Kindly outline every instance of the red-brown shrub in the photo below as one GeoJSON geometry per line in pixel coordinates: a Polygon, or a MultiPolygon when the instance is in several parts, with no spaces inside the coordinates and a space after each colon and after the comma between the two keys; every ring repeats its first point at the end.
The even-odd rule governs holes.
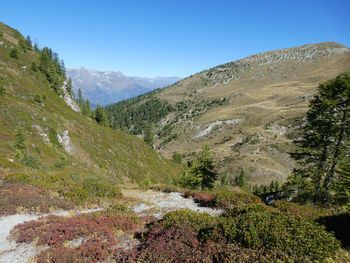
{"type": "Polygon", "coordinates": [[[55,209],[59,209],[68,210],[74,207],[74,203],[56,197],[52,197],[48,190],[35,187],[31,186],[27,186],[19,184],[0,184],[0,216],[4,215],[8,215],[17,213],[19,208],[23,209],[27,212],[35,212],[48,213],[50,210],[50,208],[55,209]]]}

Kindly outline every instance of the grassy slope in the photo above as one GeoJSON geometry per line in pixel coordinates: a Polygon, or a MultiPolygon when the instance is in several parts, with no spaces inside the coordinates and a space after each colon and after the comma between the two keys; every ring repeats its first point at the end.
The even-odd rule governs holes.
{"type": "Polygon", "coordinates": [[[33,51],[23,52],[17,44],[17,39],[22,37],[18,32],[0,23],[0,31],[4,32],[0,41],[5,42],[0,47],[0,80],[6,90],[6,94],[0,97],[0,167],[2,176],[24,174],[37,176],[31,182],[45,187],[42,179],[51,176],[61,177],[69,182],[75,178],[80,181],[87,178],[100,180],[110,185],[117,184],[130,179],[139,183],[164,182],[176,172],[176,166],[158,154],[141,140],[133,136],[104,127],[74,111],[66,105],[63,99],[57,96],[55,92],[49,88],[49,84],[43,74],[31,70],[30,66],[33,60],[38,64],[38,54],[33,51]],[[33,170],[19,164],[15,159],[15,150],[13,146],[16,130],[21,127],[25,130],[29,152],[41,161],[41,170],[33,170]],[[61,135],[67,129],[70,139],[71,153],[67,152],[57,140],[56,132],[61,135]],[[19,54],[19,60],[10,58],[10,51],[12,47],[17,47],[19,54]],[[63,159],[67,160],[63,168],[56,168],[55,164],[63,159]],[[50,139],[50,143],[45,143],[40,133],[46,133],[50,139]],[[35,102],[33,97],[38,94],[41,96],[42,103],[35,102]],[[21,70],[23,65],[29,68],[25,71],[21,70]],[[14,163],[8,160],[14,158],[14,163]]]}
{"type": "Polygon", "coordinates": [[[169,139],[176,133],[178,137],[163,145],[167,138],[159,138],[156,143],[160,148],[160,152],[169,157],[175,151],[186,154],[193,152],[198,152],[204,143],[209,143],[214,150],[220,171],[227,173],[232,180],[241,169],[245,169],[249,183],[268,183],[272,180],[282,180],[287,176],[294,165],[286,153],[293,148],[291,141],[295,135],[293,131],[294,121],[306,111],[309,99],[315,92],[318,84],[334,77],[340,73],[350,70],[350,52],[339,54],[328,53],[333,48],[345,49],[345,47],[336,43],[329,42],[283,50],[279,50],[252,56],[239,61],[225,64],[204,71],[189,77],[168,88],[153,94],[173,105],[179,102],[187,100],[188,109],[172,113],[158,124],[159,129],[175,120],[169,139]],[[237,125],[218,124],[206,135],[198,138],[194,137],[200,132],[204,130],[212,123],[219,120],[223,121],[233,119],[244,119],[237,125]],[[223,103],[213,103],[208,107],[209,101],[224,99],[223,103]],[[316,49],[320,53],[313,58],[308,58],[316,49]],[[266,56],[274,57],[274,62],[266,62],[266,56]],[[291,59],[283,59],[286,54],[292,54],[291,59]]]}

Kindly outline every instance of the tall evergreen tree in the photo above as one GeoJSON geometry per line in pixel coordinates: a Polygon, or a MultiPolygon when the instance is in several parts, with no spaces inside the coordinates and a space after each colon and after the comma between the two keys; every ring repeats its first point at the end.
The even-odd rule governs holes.
{"type": "Polygon", "coordinates": [[[151,122],[147,122],[146,126],[145,127],[144,141],[151,146],[153,145],[154,141],[154,131],[153,126],[151,122]]]}
{"type": "Polygon", "coordinates": [[[77,98],[77,103],[78,103],[81,108],[84,102],[83,93],[82,95],[82,91],[79,87],[77,98]]]}
{"type": "Polygon", "coordinates": [[[105,111],[103,107],[99,105],[97,105],[95,112],[95,119],[97,122],[98,123],[102,125],[106,126],[108,125],[107,118],[105,111]]]}
{"type": "Polygon", "coordinates": [[[340,164],[338,172],[339,174],[337,178],[336,185],[336,198],[339,204],[345,206],[349,212],[350,210],[350,156],[348,156],[347,160],[344,161],[340,164]]]}
{"type": "Polygon", "coordinates": [[[240,177],[239,175],[238,182],[240,187],[245,187],[246,185],[246,179],[244,170],[241,170],[240,177]]]}
{"type": "Polygon", "coordinates": [[[69,77],[67,83],[67,91],[72,97],[74,96],[73,87],[72,81],[71,77],[69,77]]]}
{"type": "Polygon", "coordinates": [[[12,48],[10,52],[10,56],[11,58],[18,59],[18,50],[16,48],[12,48]]]}
{"type": "Polygon", "coordinates": [[[29,35],[26,37],[26,43],[25,41],[26,47],[30,50],[32,50],[32,41],[29,35]]]}
{"type": "Polygon", "coordinates": [[[301,130],[301,139],[294,141],[299,148],[290,155],[298,162],[300,168],[295,169],[289,180],[292,184],[296,182],[300,183],[299,188],[303,188],[308,184],[313,192],[314,202],[322,202],[326,195],[329,195],[330,190],[334,185],[337,174],[338,163],[349,150],[349,145],[345,143],[350,134],[350,73],[344,73],[334,79],[319,85],[318,90],[319,94],[311,100],[304,124],[301,130]],[[311,179],[311,186],[308,180],[311,179]]]}

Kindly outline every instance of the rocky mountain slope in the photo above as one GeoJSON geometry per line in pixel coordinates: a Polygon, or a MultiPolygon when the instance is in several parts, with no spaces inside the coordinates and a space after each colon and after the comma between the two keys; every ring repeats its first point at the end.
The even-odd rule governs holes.
{"type": "MultiPolygon", "coordinates": [[[[158,135],[156,139],[156,146],[160,152],[171,158],[172,152],[178,152],[189,158],[199,150],[203,144],[209,143],[214,151],[216,156],[218,170],[228,175],[231,180],[244,168],[249,182],[253,184],[267,183],[273,179],[284,180],[294,166],[287,153],[292,147],[292,140],[296,135],[295,131],[296,121],[307,110],[308,102],[315,92],[318,84],[334,77],[340,73],[350,70],[350,49],[340,44],[332,42],[318,43],[293,48],[283,49],[255,55],[206,70],[185,79],[164,90],[147,94],[138,98],[137,106],[155,97],[171,104],[174,110],[155,124],[158,135]]],[[[112,119],[114,114],[109,114],[112,119]]]]}
{"type": "Polygon", "coordinates": [[[0,23],[0,161],[0,181],[25,183],[56,191],[69,199],[79,200],[83,201],[91,197],[114,193],[119,184],[125,181],[133,181],[142,184],[147,184],[164,181],[175,172],[174,166],[141,140],[136,137],[98,125],[95,121],[80,114],[76,104],[70,97],[62,83],[62,87],[55,91],[41,70],[32,66],[34,61],[37,65],[41,65],[42,51],[31,48],[24,48],[19,44],[26,40],[19,32],[0,23]],[[16,147],[15,140],[24,137],[24,147],[16,147]],[[12,56],[13,50],[17,50],[17,58],[12,56]]]}
{"type": "Polygon", "coordinates": [[[82,90],[85,97],[93,104],[106,105],[130,98],[150,91],[158,88],[162,88],[173,84],[182,79],[178,77],[161,77],[151,78],[133,77],[127,76],[118,71],[105,71],[89,70],[85,68],[76,69],[70,68],[65,71],[67,71],[67,76],[72,78],[73,86],[76,94],[79,88],[82,90]]]}

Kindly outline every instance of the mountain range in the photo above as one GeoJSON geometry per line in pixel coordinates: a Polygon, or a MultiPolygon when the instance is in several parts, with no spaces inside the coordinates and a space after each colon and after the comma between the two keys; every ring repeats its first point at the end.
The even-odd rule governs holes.
{"type": "Polygon", "coordinates": [[[124,122],[129,125],[129,130],[134,133],[133,112],[137,112],[137,108],[149,101],[159,100],[166,105],[170,105],[173,109],[154,122],[157,135],[155,139],[155,145],[158,150],[169,158],[176,152],[190,160],[194,154],[199,152],[202,146],[207,143],[211,146],[214,152],[218,170],[232,180],[244,169],[249,183],[254,184],[268,183],[272,180],[284,181],[295,165],[287,153],[293,149],[292,140],[298,136],[296,132],[297,122],[307,110],[309,99],[313,97],[319,84],[342,73],[350,70],[350,49],[342,44],[331,42],[311,44],[298,47],[276,50],[251,56],[206,70],[184,79],[165,89],[149,93],[130,101],[112,105],[106,108],[111,120],[124,112],[123,107],[128,109],[131,117],[123,116],[124,122]],[[117,112],[112,111],[118,108],[117,112]]]}
{"type": "Polygon", "coordinates": [[[78,69],[70,68],[66,70],[67,77],[71,77],[75,94],[81,88],[85,98],[89,99],[90,103],[95,104],[106,105],[134,97],[141,94],[151,91],[158,88],[162,88],[173,84],[182,79],[178,77],[157,77],[153,78],[135,77],[127,76],[119,71],[106,71],[90,70],[83,67],[78,69]]]}

